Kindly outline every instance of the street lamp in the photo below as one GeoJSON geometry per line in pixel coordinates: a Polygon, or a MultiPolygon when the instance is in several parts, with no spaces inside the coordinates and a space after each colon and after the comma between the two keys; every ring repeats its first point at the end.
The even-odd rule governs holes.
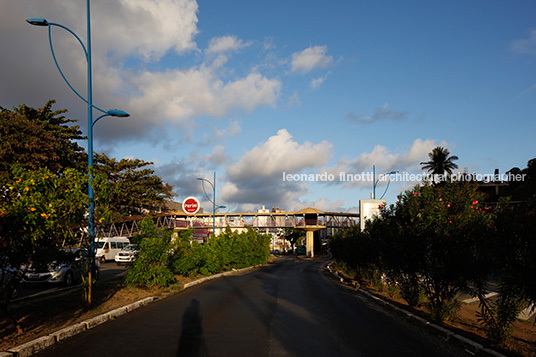
{"type": "Polygon", "coordinates": [[[380,198],[381,200],[385,194],[386,193],[390,183],[390,176],[391,174],[395,174],[399,172],[398,170],[392,171],[379,175],[378,179],[376,181],[375,174],[375,165],[373,165],[373,188],[372,199],[375,199],[376,197],[375,193],[377,184],[383,176],[389,176],[389,181],[387,186],[384,192],[380,198]]]}
{"type": "Polygon", "coordinates": [[[226,208],[226,206],[216,205],[215,201],[216,199],[216,191],[215,187],[216,183],[216,172],[214,172],[214,178],[213,183],[208,180],[207,179],[198,177],[197,180],[198,180],[202,181],[202,185],[204,193],[207,198],[213,205],[213,234],[215,237],[215,215],[216,209],[222,208],[226,208]],[[207,194],[207,193],[204,187],[204,182],[206,182],[211,185],[211,186],[213,190],[213,199],[211,200],[207,194]]]}
{"type": "Polygon", "coordinates": [[[95,203],[93,189],[93,126],[100,119],[107,116],[122,117],[128,117],[129,114],[121,110],[114,109],[106,111],[93,105],[92,86],[91,42],[90,0],[86,0],[87,18],[87,48],[81,39],[71,30],[65,26],[57,23],[49,22],[45,19],[41,17],[28,18],[26,21],[31,25],[48,27],[49,44],[55,64],[62,77],[72,91],[88,105],[88,179],[89,217],[89,224],[90,258],[91,264],[88,275],[89,284],[88,289],[88,305],[91,305],[92,273],[94,266],[95,237],[94,224],[94,209],[95,203]],[[60,27],[73,35],[78,41],[83,48],[87,64],[87,99],[80,95],[69,82],[63,73],[57,61],[52,44],[51,27],[53,26],[60,27]],[[93,120],[93,107],[104,114],[93,120]]]}

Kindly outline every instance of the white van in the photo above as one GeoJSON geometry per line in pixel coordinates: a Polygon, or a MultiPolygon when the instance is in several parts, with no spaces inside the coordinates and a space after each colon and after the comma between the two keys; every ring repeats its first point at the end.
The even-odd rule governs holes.
{"type": "Polygon", "coordinates": [[[109,237],[105,238],[97,238],[95,241],[96,257],[102,264],[107,260],[114,260],[116,254],[120,251],[126,246],[131,243],[127,237],[109,237]]]}

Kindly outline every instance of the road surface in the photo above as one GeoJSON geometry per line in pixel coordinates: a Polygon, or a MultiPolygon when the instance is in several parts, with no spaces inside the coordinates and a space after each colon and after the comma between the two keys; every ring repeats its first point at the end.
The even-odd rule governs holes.
{"type": "Polygon", "coordinates": [[[341,286],[325,272],[326,259],[298,260],[286,257],[247,274],[211,280],[144,307],[78,335],[43,352],[37,356],[320,356],[456,356],[466,355],[438,337],[433,336],[425,330],[410,324],[389,312],[383,310],[355,292],[341,286]]]}

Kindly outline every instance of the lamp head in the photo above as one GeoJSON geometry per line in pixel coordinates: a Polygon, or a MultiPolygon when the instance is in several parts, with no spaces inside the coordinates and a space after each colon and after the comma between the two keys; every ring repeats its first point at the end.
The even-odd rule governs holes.
{"type": "Polygon", "coordinates": [[[399,171],[397,170],[393,171],[392,171],[387,174],[389,175],[399,173],[399,171]]]}
{"type": "Polygon", "coordinates": [[[127,112],[120,110],[116,109],[112,109],[106,112],[107,115],[117,117],[128,117],[130,116],[127,112]]]}
{"type": "Polygon", "coordinates": [[[46,19],[45,19],[41,17],[32,17],[34,18],[30,18],[26,19],[27,22],[32,25],[39,26],[48,26],[49,24],[46,19]]]}
{"type": "Polygon", "coordinates": [[[203,180],[203,178],[197,177],[199,178],[195,178],[198,180],[203,180]]]}

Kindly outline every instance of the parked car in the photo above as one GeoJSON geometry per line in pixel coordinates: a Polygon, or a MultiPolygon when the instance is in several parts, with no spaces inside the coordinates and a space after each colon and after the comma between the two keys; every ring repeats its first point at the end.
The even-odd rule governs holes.
{"type": "Polygon", "coordinates": [[[130,244],[129,238],[125,237],[106,237],[104,238],[99,238],[95,240],[96,254],[97,259],[102,263],[106,262],[106,260],[114,260],[115,256],[120,251],[126,246],[130,244]]]}
{"type": "MultiPolygon", "coordinates": [[[[83,248],[79,248],[67,252],[68,254],[67,258],[63,261],[54,261],[44,268],[36,268],[31,264],[22,277],[22,282],[30,284],[41,283],[45,283],[62,284],[66,286],[70,286],[76,282],[81,281],[83,275],[87,269],[89,254],[88,250],[83,248]]],[[[95,268],[94,275],[97,280],[100,273],[100,266],[98,261],[96,258],[94,264],[95,268]]]]}
{"type": "Polygon", "coordinates": [[[115,262],[119,265],[120,265],[132,262],[136,259],[139,252],[139,248],[138,245],[134,244],[130,244],[126,246],[121,251],[116,254],[115,258],[115,262]]]}

